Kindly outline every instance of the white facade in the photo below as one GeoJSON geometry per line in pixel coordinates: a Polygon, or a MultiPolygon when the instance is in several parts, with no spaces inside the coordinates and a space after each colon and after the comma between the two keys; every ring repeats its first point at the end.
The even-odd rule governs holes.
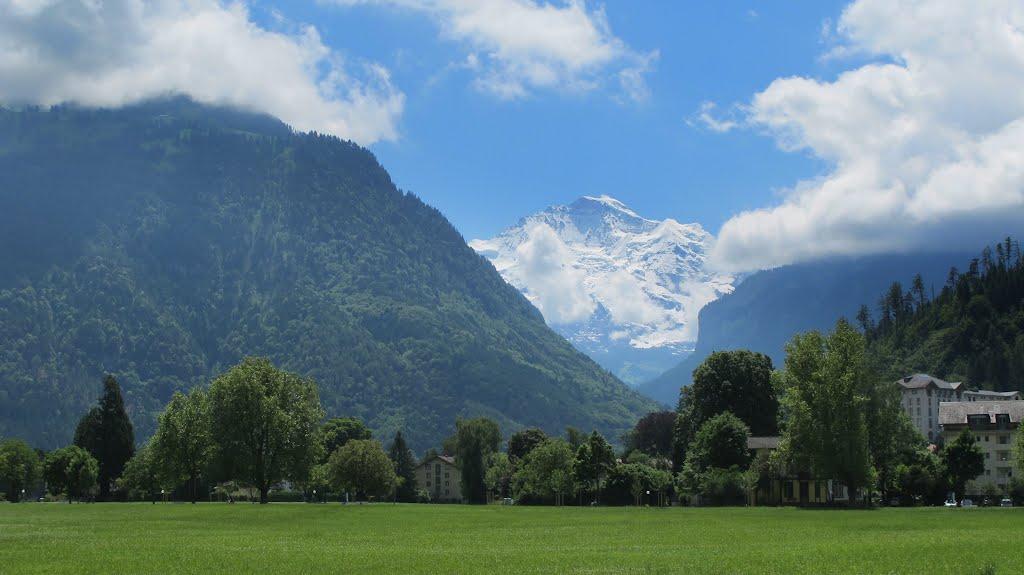
{"type": "Polygon", "coordinates": [[[963,383],[951,383],[922,374],[918,374],[900,379],[895,383],[901,386],[901,407],[907,412],[915,426],[929,442],[935,441],[939,438],[941,430],[939,419],[939,404],[943,402],[954,402],[961,401],[963,383]]]}
{"type": "Polygon", "coordinates": [[[1018,401],[1024,399],[1019,391],[1001,392],[982,390],[977,391],[964,391],[962,394],[962,401],[968,402],[985,401],[1018,401]]]}
{"type": "Polygon", "coordinates": [[[1012,451],[1024,412],[1024,402],[1011,400],[1002,404],[989,401],[944,403],[940,407],[940,417],[943,429],[942,434],[948,445],[965,427],[971,430],[984,454],[985,469],[983,474],[974,480],[968,487],[968,494],[977,495],[984,484],[995,484],[998,490],[1005,494],[1014,472],[1012,451]]]}

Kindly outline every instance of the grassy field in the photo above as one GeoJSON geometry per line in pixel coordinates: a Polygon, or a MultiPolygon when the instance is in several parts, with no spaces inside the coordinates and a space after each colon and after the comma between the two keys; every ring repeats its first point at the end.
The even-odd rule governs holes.
{"type": "Polygon", "coordinates": [[[888,509],[869,511],[832,511],[783,508],[719,509],[555,508],[398,505],[214,504],[75,504],[0,504],[0,573],[81,574],[206,573],[355,573],[399,575],[409,573],[607,573],[908,574],[912,573],[974,575],[989,563],[1001,574],[1024,574],[1024,509],[888,509]]]}

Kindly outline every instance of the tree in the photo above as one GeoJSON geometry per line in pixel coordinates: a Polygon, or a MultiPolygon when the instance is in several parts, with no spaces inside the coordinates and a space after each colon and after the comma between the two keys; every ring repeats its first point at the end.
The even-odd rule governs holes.
{"type": "Polygon", "coordinates": [[[363,423],[360,419],[352,417],[340,417],[330,419],[323,425],[322,434],[325,450],[325,458],[330,456],[338,449],[352,440],[363,440],[372,439],[372,433],[363,423]]]}
{"type": "Polygon", "coordinates": [[[164,411],[159,417],[157,430],[150,444],[151,457],[158,467],[157,471],[173,486],[187,480],[190,501],[195,504],[197,497],[197,481],[212,461],[216,452],[211,433],[210,402],[206,393],[198,388],[192,390],[188,396],[176,391],[164,411]]]}
{"type": "Polygon", "coordinates": [[[978,445],[976,437],[968,428],[964,428],[951,443],[946,445],[943,451],[942,456],[954,493],[962,500],[967,482],[972,480],[984,473],[984,453],[978,445]]]}
{"type": "Polygon", "coordinates": [[[12,439],[0,442],[0,484],[5,484],[7,488],[7,500],[17,502],[22,500],[23,490],[32,489],[41,477],[41,466],[38,454],[25,441],[12,439]]]}
{"type": "Polygon", "coordinates": [[[486,503],[487,489],[484,479],[486,458],[491,453],[497,452],[501,437],[500,429],[497,422],[485,417],[477,417],[471,419],[457,418],[456,423],[456,433],[446,441],[446,445],[456,457],[456,463],[460,469],[462,494],[468,503],[486,503]]]}
{"type": "Polygon", "coordinates": [[[496,494],[497,497],[503,498],[511,496],[511,489],[512,481],[516,468],[506,453],[496,452],[488,455],[486,462],[485,480],[485,484],[489,492],[496,494]]]}
{"type": "Polygon", "coordinates": [[[117,481],[118,490],[126,494],[128,498],[137,497],[141,499],[149,499],[155,503],[157,496],[161,490],[173,488],[174,484],[166,481],[159,472],[159,462],[153,457],[152,443],[151,443],[136,451],[135,455],[126,463],[122,475],[117,481]]]}
{"type": "Polygon", "coordinates": [[[693,384],[682,391],[675,433],[675,448],[674,459],[676,466],[681,465],[693,436],[705,421],[725,411],[733,413],[749,426],[752,434],[756,436],[769,436],[778,434],[778,413],[779,403],[772,384],[771,376],[773,369],[771,359],[767,356],[747,350],[712,352],[693,373],[693,384]]]}
{"type": "Polygon", "coordinates": [[[275,368],[268,359],[249,357],[213,381],[208,392],[212,425],[210,434],[218,448],[219,459],[225,472],[229,477],[254,486],[260,493],[260,504],[267,504],[270,487],[286,478],[299,483],[307,478],[313,465],[319,460],[323,447],[319,438],[319,423],[324,414],[320,405],[317,384],[312,380],[275,368]]]}
{"type": "Polygon", "coordinates": [[[114,482],[121,474],[125,464],[134,455],[134,433],[132,424],[126,412],[120,387],[113,375],[106,375],[103,381],[103,393],[97,406],[91,409],[80,421],[76,430],[74,444],[86,450],[97,460],[99,467],[98,479],[101,499],[109,497],[114,482]]]}
{"type": "Polygon", "coordinates": [[[417,482],[415,473],[416,461],[412,452],[407,445],[400,429],[396,433],[389,450],[389,456],[395,467],[395,473],[401,480],[397,490],[396,497],[398,501],[407,502],[415,502],[417,497],[417,482]]]}
{"type": "Polygon", "coordinates": [[[783,391],[782,407],[787,419],[777,456],[787,460],[791,467],[811,472],[818,477],[834,479],[849,488],[851,495],[868,485],[873,476],[870,457],[866,412],[868,403],[862,392],[868,385],[869,372],[866,366],[864,337],[846,319],[840,319],[827,337],[816,331],[796,335],[786,346],[785,369],[778,374],[778,384],[783,391]]]}
{"type": "Polygon", "coordinates": [[[48,454],[44,460],[43,471],[45,481],[50,492],[56,495],[66,494],[69,504],[73,497],[81,498],[95,488],[99,471],[98,463],[95,458],[83,449],[75,445],[71,445],[54,451],[48,454]]]}
{"type": "Polygon", "coordinates": [[[708,420],[698,431],[688,452],[687,462],[700,472],[713,468],[727,469],[734,466],[744,469],[748,466],[750,459],[747,441],[750,436],[750,431],[746,424],[730,412],[724,412],[708,420]]]}
{"type": "Polygon", "coordinates": [[[559,438],[549,438],[527,454],[520,469],[513,476],[513,489],[517,497],[531,496],[553,498],[555,505],[563,505],[564,496],[573,492],[576,484],[573,471],[574,455],[568,442],[559,438]]]}
{"type": "Polygon", "coordinates": [[[634,427],[631,436],[631,447],[653,457],[668,458],[672,457],[672,446],[677,413],[673,411],[666,411],[662,412],[652,412],[642,417],[634,427]]]}
{"type": "Polygon", "coordinates": [[[378,441],[367,438],[367,440],[351,440],[332,454],[328,462],[328,471],[332,486],[341,491],[350,491],[356,494],[357,499],[361,496],[380,496],[390,493],[399,481],[395,471],[395,465],[378,441]]]}
{"type": "Polygon", "coordinates": [[[613,448],[603,436],[595,430],[591,434],[587,442],[581,444],[575,453],[574,472],[578,482],[590,488],[595,497],[595,501],[599,499],[602,486],[612,468],[614,468],[616,464],[613,448]]]}
{"type": "Polygon", "coordinates": [[[548,439],[547,434],[542,430],[538,428],[529,428],[513,433],[509,439],[508,446],[508,456],[512,459],[523,459],[528,453],[548,439]]]}
{"type": "Polygon", "coordinates": [[[568,426],[565,431],[566,433],[566,439],[570,446],[575,452],[581,445],[587,441],[588,437],[585,433],[572,426],[568,426]]]}

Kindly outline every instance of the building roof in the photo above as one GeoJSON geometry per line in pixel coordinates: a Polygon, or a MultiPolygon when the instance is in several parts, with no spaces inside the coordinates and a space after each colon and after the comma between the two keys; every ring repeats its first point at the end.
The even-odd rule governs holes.
{"type": "Polygon", "coordinates": [[[779,445],[780,437],[774,436],[768,436],[764,437],[748,437],[747,442],[747,446],[748,450],[771,449],[777,449],[779,445]]]}
{"type": "Polygon", "coordinates": [[[444,462],[454,466],[456,460],[454,456],[440,455],[436,455],[428,459],[422,461],[416,466],[418,467],[426,465],[438,459],[442,460],[444,462]]]}
{"type": "Polygon", "coordinates": [[[1013,401],[1003,403],[991,401],[984,402],[940,402],[939,407],[939,425],[962,425],[967,423],[968,416],[975,415],[989,415],[990,423],[996,424],[996,414],[1009,414],[1012,423],[1020,423],[1024,417],[1024,403],[1013,401]]]}
{"type": "Polygon", "coordinates": [[[916,374],[899,379],[896,383],[907,389],[922,389],[927,388],[933,385],[938,389],[959,390],[963,384],[960,382],[952,383],[924,374],[916,374]]]}
{"type": "Polygon", "coordinates": [[[963,394],[966,397],[972,396],[979,397],[994,397],[1012,399],[1020,396],[1020,391],[1010,391],[1002,392],[983,390],[977,391],[964,391],[963,394]]]}

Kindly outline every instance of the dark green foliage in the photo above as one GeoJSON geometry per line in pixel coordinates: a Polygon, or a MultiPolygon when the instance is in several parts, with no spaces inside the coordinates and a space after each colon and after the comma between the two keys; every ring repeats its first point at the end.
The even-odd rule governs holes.
{"type": "Polygon", "coordinates": [[[586,441],[580,444],[575,453],[574,472],[576,479],[585,491],[592,495],[594,501],[600,501],[601,491],[611,470],[616,466],[616,461],[613,448],[603,436],[595,430],[586,441]]]}
{"type": "Polygon", "coordinates": [[[440,443],[456,416],[489,415],[510,428],[537,426],[555,434],[570,424],[618,435],[654,406],[549,330],[538,311],[471,248],[443,216],[414,195],[400,192],[370,152],[330,136],[297,133],[269,118],[173,99],[109,111],[59,107],[49,110],[0,111],[0,365],[0,435],[21,437],[49,449],[66,443],[91,400],[93,383],[106,372],[116,373],[139,438],[152,436],[157,416],[173,393],[203,386],[247,355],[269,356],[276,365],[320,382],[325,411],[359,417],[381,438],[402,429],[416,452],[440,443]]]}
{"type": "Polygon", "coordinates": [[[515,473],[512,480],[514,496],[519,499],[526,498],[552,501],[556,505],[562,505],[565,495],[574,493],[577,487],[574,472],[574,454],[568,442],[559,438],[548,438],[529,452],[522,461],[522,465],[515,473]]]}
{"type": "Polygon", "coordinates": [[[397,431],[389,449],[389,456],[394,464],[395,474],[400,480],[396,495],[397,500],[403,502],[416,502],[418,487],[415,473],[416,463],[414,455],[408,446],[401,431],[397,431]]]}
{"type": "Polygon", "coordinates": [[[120,387],[115,378],[109,374],[104,377],[103,384],[104,389],[98,406],[91,409],[80,421],[76,430],[74,443],[86,450],[97,460],[99,467],[99,498],[108,498],[116,479],[121,475],[125,464],[133,455],[135,451],[133,426],[126,411],[120,387]]]}
{"type": "Polygon", "coordinates": [[[944,501],[949,488],[948,477],[940,457],[926,450],[919,450],[911,460],[897,465],[894,471],[891,490],[899,499],[901,505],[913,505],[917,504],[932,505],[941,505],[944,501]]]}
{"type": "Polygon", "coordinates": [[[372,439],[372,433],[363,423],[360,419],[351,417],[339,417],[330,419],[322,427],[322,437],[325,448],[325,458],[329,456],[352,440],[363,440],[372,439]]]}
{"type": "Polygon", "coordinates": [[[964,498],[966,485],[970,481],[981,475],[984,471],[984,453],[978,445],[976,437],[968,428],[964,428],[951,443],[947,444],[942,452],[942,459],[950,480],[951,486],[959,501],[964,498]]]}
{"type": "Polygon", "coordinates": [[[672,458],[674,432],[677,415],[675,411],[651,412],[640,419],[634,427],[630,437],[630,443],[629,448],[642,452],[652,457],[663,458],[672,458]]]}
{"type": "Polygon", "coordinates": [[[672,476],[668,471],[660,470],[646,465],[634,463],[628,463],[615,466],[609,471],[606,488],[604,492],[604,502],[612,505],[633,504],[638,506],[642,504],[657,505],[662,495],[671,489],[672,476]]]}
{"type": "Polygon", "coordinates": [[[866,332],[870,353],[882,373],[891,381],[912,373],[927,373],[946,380],[966,382],[969,387],[1001,391],[1024,390],[1024,263],[1019,256],[1019,249],[1016,240],[1007,237],[993,256],[991,248],[987,248],[980,260],[973,260],[964,274],[952,267],[943,289],[933,298],[929,292],[922,293],[915,282],[910,291],[904,293],[899,283],[893,283],[878,304],[878,319],[866,332]]]}
{"type": "Polygon", "coordinates": [[[512,459],[524,459],[528,453],[548,439],[547,434],[542,430],[538,428],[530,428],[513,433],[510,437],[508,443],[508,456],[512,459]]]}
{"type": "Polygon", "coordinates": [[[126,463],[123,473],[117,481],[117,489],[129,499],[146,499],[155,502],[159,496],[162,489],[172,490],[176,484],[163,479],[160,467],[163,462],[153,457],[152,444],[148,444],[142,448],[136,451],[135,455],[126,463]]]}
{"type": "Polygon", "coordinates": [[[706,421],[697,432],[688,453],[687,461],[696,471],[701,472],[711,468],[728,468],[735,466],[745,469],[749,463],[750,458],[747,441],[750,436],[750,429],[744,422],[730,412],[724,412],[706,421]]]}
{"type": "Polygon", "coordinates": [[[38,454],[25,441],[12,439],[0,441],[0,486],[6,494],[7,500],[14,502],[22,501],[23,497],[22,491],[25,490],[27,495],[35,490],[35,485],[41,477],[42,469],[38,454]]]}
{"type": "Polygon", "coordinates": [[[456,423],[456,432],[447,443],[452,447],[452,452],[456,458],[456,463],[460,470],[462,496],[469,503],[485,503],[487,498],[487,488],[485,480],[487,458],[492,453],[497,452],[501,437],[500,429],[496,421],[483,417],[477,417],[470,419],[457,418],[456,423]]]}
{"type": "Polygon", "coordinates": [[[693,385],[683,388],[680,397],[674,437],[675,447],[673,459],[678,467],[685,460],[686,450],[694,438],[696,432],[706,421],[724,412],[731,412],[746,424],[754,436],[770,436],[778,434],[778,401],[771,379],[773,367],[771,359],[763,354],[744,350],[712,353],[693,373],[693,385]]]}
{"type": "Polygon", "coordinates": [[[398,480],[395,470],[395,464],[378,441],[370,439],[356,439],[347,443],[332,454],[327,464],[328,476],[331,484],[336,490],[352,492],[356,498],[387,495],[391,493],[398,480]]]}
{"type": "Polygon", "coordinates": [[[323,454],[319,434],[319,423],[324,414],[320,405],[317,384],[313,381],[274,367],[267,358],[245,358],[242,362],[212,382],[208,394],[212,438],[222,470],[227,479],[234,479],[259,489],[261,503],[267,503],[270,487],[283,480],[301,482],[308,479],[311,469],[323,454]]]}
{"type": "Polygon", "coordinates": [[[99,471],[98,461],[84,449],[74,445],[51,451],[46,457],[43,464],[43,474],[49,491],[55,495],[66,494],[69,504],[73,498],[81,498],[89,494],[95,489],[99,471]]]}

